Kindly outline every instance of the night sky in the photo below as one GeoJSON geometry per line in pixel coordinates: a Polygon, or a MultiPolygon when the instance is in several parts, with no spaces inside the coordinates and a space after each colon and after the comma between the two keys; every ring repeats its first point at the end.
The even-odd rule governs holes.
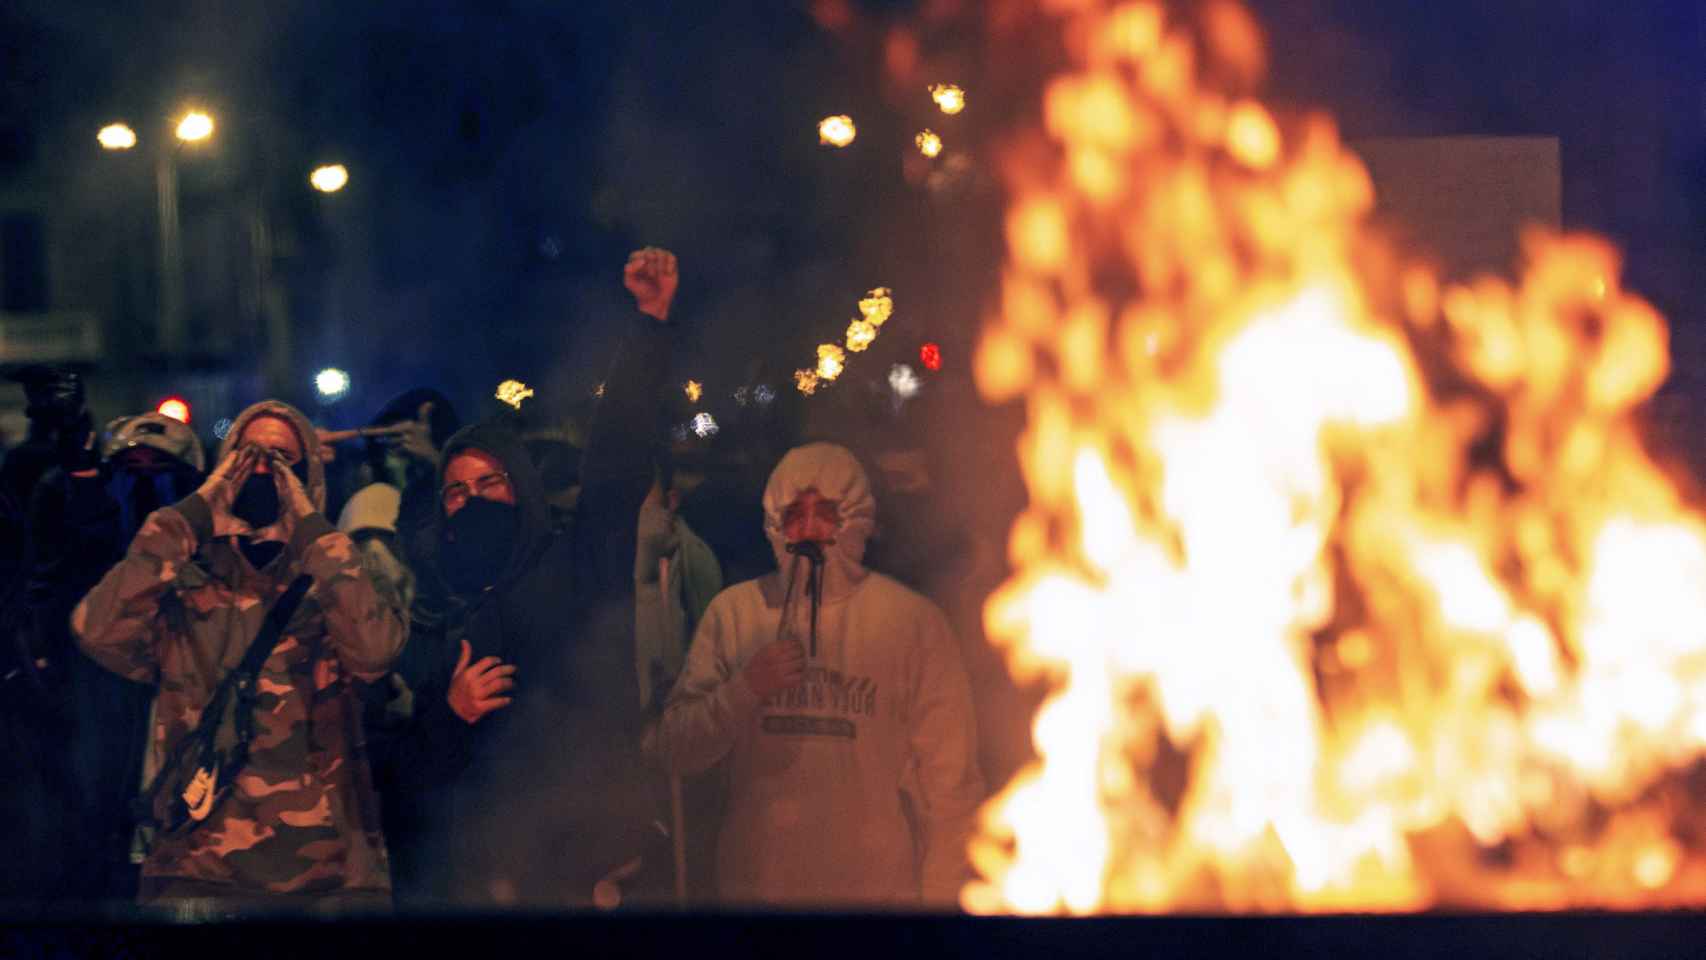
{"type": "MultiPolygon", "coordinates": [[[[207,160],[267,180],[277,218],[303,238],[295,269],[329,281],[304,285],[295,306],[304,363],[339,363],[356,375],[355,409],[422,382],[473,399],[504,375],[534,380],[560,394],[589,390],[607,358],[612,325],[625,306],[617,275],[626,251],[645,242],[673,247],[684,262],[680,314],[690,325],[681,366],[714,386],[785,375],[815,342],[835,334],[864,288],[891,283],[910,332],[965,346],[998,253],[983,230],[999,197],[987,186],[929,200],[902,172],[908,123],[883,85],[882,46],[857,39],[950,3],[844,3],[856,25],[825,30],[824,4],[762,0],[729,3],[449,2],[366,4],[15,0],[1,9],[0,178],[26,177],[35,163],[102,163],[82,140],[107,117],[163,117],[193,96],[221,117],[221,148],[207,160]],[[814,139],[816,118],[844,110],[860,118],[862,139],[849,151],[822,151],[814,139]],[[301,173],[322,157],[347,163],[354,179],[344,193],[324,199],[300,188],[301,173]]],[[[1627,281],[1671,316],[1684,375],[1706,351],[1695,332],[1706,303],[1697,275],[1706,230],[1706,32],[1698,3],[1575,0],[1374,4],[1352,0],[1265,0],[1254,5],[1271,34],[1271,89],[1283,104],[1326,106],[1347,135],[1546,134],[1562,138],[1565,226],[1607,232],[1628,254],[1627,281]]],[[[1001,65],[977,62],[965,39],[924,32],[922,57],[991,83],[1001,65]]],[[[986,124],[1004,107],[975,93],[986,124]]]]}

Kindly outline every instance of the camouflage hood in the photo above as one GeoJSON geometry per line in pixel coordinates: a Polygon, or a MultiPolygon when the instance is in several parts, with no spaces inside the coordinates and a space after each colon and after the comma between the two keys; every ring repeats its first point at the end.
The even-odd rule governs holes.
{"type": "MultiPolygon", "coordinates": [[[[302,463],[306,464],[305,489],[316,510],[324,512],[326,500],[326,480],[317,431],[305,415],[289,404],[275,400],[265,400],[252,405],[240,413],[219,446],[213,463],[218,464],[233,450],[246,427],[259,416],[271,416],[283,420],[293,428],[301,443],[304,454],[302,463]]],[[[286,511],[281,511],[280,520],[257,532],[241,521],[231,517],[217,518],[215,536],[251,535],[258,540],[290,541],[294,526],[286,511]]]]}

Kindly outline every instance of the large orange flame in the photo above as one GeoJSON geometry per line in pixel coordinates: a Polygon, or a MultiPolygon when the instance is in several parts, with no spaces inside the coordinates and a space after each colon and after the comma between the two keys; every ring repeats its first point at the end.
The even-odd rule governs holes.
{"type": "Polygon", "coordinates": [[[1621,289],[1615,251],[1592,237],[1531,234],[1523,278],[1450,286],[1392,253],[1367,227],[1371,181],[1324,118],[1283,128],[1248,92],[1263,67],[1262,40],[1243,8],[1223,0],[1170,9],[1157,3],[1049,0],[1072,62],[1046,86],[1042,128],[1006,151],[1008,253],[998,306],[980,342],[975,373],[986,398],[1025,397],[1029,414],[1020,454],[1032,504],[1011,530],[1012,579],[987,603],[987,626],[1020,675],[1050,677],[1056,689],[1034,720],[1037,761],[988,805],[971,852],[981,877],[963,896],[977,912],[1408,910],[1444,905],[1513,909],[1706,903],[1706,836],[1688,820],[1687,774],[1706,752],[1706,524],[1644,449],[1632,414],[1667,375],[1667,329],[1652,307],[1621,289]]]}

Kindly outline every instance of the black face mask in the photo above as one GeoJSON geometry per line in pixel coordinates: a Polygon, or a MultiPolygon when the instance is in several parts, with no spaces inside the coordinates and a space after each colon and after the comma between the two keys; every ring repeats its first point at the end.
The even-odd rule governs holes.
{"type": "MultiPolygon", "coordinates": [[[[260,530],[276,522],[280,514],[280,501],[275,479],[271,475],[255,473],[249,476],[233,501],[231,512],[234,517],[248,524],[255,530],[260,530]]],[[[306,463],[293,464],[291,470],[303,484],[307,483],[306,463]]]]}
{"type": "Polygon", "coordinates": [[[243,484],[233,502],[231,512],[234,517],[248,524],[255,530],[259,530],[277,521],[279,515],[280,503],[275,479],[270,475],[252,474],[243,484]]]}
{"type": "Polygon", "coordinates": [[[446,519],[441,537],[439,564],[444,580],[460,594],[478,593],[496,584],[509,564],[519,532],[519,510],[516,506],[477,497],[468,500],[458,512],[446,519]]]}

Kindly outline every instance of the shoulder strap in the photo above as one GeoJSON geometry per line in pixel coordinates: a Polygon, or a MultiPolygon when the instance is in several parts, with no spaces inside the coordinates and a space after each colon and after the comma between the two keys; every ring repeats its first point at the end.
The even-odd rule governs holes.
{"type": "MultiPolygon", "coordinates": [[[[203,710],[196,728],[179,741],[143,792],[136,806],[137,816],[146,822],[153,822],[152,804],[166,780],[178,770],[182,758],[192,751],[199,754],[198,766],[212,772],[211,764],[223,771],[245,763],[252,732],[252,717],[244,707],[252,707],[253,689],[260,670],[280,639],[284,628],[312,584],[312,576],[303,573],[293,581],[272,607],[240,663],[223,678],[203,710]],[[234,686],[240,686],[240,706],[236,717],[238,740],[231,758],[235,763],[219,763],[215,756],[217,731],[225,712],[225,707],[234,686]]],[[[177,824],[164,824],[170,830],[177,824]]]]}
{"type": "Polygon", "coordinates": [[[253,733],[253,717],[258,675],[312,582],[309,574],[300,574],[274,605],[242,661],[232,673],[235,680],[238,704],[234,719],[238,739],[224,766],[233,771],[245,763],[253,733]]]}
{"type": "Polygon", "coordinates": [[[312,585],[312,577],[304,572],[294,579],[269,611],[268,616],[252,642],[243,659],[233,671],[232,675],[257,674],[276,645],[285,627],[308,590],[312,585]]]}

